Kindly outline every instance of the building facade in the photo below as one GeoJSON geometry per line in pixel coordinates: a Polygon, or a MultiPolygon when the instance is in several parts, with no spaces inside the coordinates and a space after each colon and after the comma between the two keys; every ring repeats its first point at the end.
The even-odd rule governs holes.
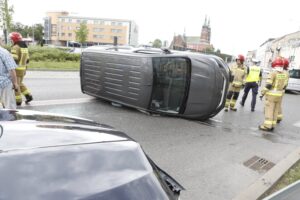
{"type": "Polygon", "coordinates": [[[300,31],[296,31],[298,32],[291,33],[275,39],[271,38],[269,39],[261,45],[260,46],[256,51],[256,53],[255,58],[261,61],[261,66],[265,68],[270,68],[271,66],[271,62],[279,55],[289,59],[290,63],[290,68],[300,68],[300,31]]]}
{"type": "Polygon", "coordinates": [[[87,25],[88,30],[87,45],[108,45],[114,43],[114,37],[118,37],[118,44],[123,45],[138,46],[138,27],[134,21],[128,20],[115,19],[97,18],[80,17],[76,16],[70,16],[68,12],[48,12],[46,17],[44,19],[44,38],[46,43],[51,44],[67,46],[69,42],[73,42],[76,41],[76,35],[75,31],[79,30],[81,22],[87,25]]]}

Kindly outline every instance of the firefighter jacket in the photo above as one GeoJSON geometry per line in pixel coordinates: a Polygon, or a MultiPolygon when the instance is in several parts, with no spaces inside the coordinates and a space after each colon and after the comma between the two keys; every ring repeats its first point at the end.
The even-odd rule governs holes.
{"type": "Polygon", "coordinates": [[[270,73],[266,81],[266,85],[264,89],[261,91],[262,95],[268,95],[276,97],[282,97],[282,96],[287,85],[288,76],[286,72],[282,72],[274,71],[270,73]]]}
{"type": "Polygon", "coordinates": [[[26,70],[27,63],[29,62],[29,53],[27,45],[22,41],[21,41],[17,43],[11,48],[11,53],[15,61],[18,66],[16,69],[17,70],[26,70]]]}
{"type": "Polygon", "coordinates": [[[253,65],[255,66],[250,66],[247,70],[247,75],[246,80],[247,84],[249,82],[257,82],[261,81],[262,74],[261,69],[259,66],[253,65]]]}
{"type": "Polygon", "coordinates": [[[244,80],[244,79],[246,76],[246,69],[243,65],[239,66],[237,65],[233,65],[235,66],[230,67],[232,79],[231,77],[231,86],[237,88],[241,88],[243,84],[244,80]]]}

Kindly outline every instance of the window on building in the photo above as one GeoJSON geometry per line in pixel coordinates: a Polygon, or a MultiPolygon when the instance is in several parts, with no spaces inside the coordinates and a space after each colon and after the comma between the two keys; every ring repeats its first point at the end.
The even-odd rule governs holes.
{"type": "Polygon", "coordinates": [[[77,23],[81,23],[81,20],[79,19],[76,20],[77,23]]]}
{"type": "Polygon", "coordinates": [[[72,33],[68,33],[68,37],[72,37],[72,33]]]}
{"type": "Polygon", "coordinates": [[[104,30],[104,28],[95,28],[94,27],[93,32],[103,32],[104,30]]]}
{"type": "Polygon", "coordinates": [[[94,24],[99,24],[99,21],[98,20],[94,20],[94,24]]]}
{"type": "Polygon", "coordinates": [[[105,21],[100,21],[100,24],[103,25],[105,24],[105,21]]]}
{"type": "Polygon", "coordinates": [[[68,20],[69,23],[72,23],[72,19],[70,17],[68,20]]]}
{"type": "Polygon", "coordinates": [[[120,22],[118,22],[118,26],[122,26],[122,23],[120,22]]]}
{"type": "Polygon", "coordinates": [[[113,26],[116,26],[116,22],[111,22],[112,27],[113,26]]]}
{"type": "Polygon", "coordinates": [[[61,36],[65,36],[65,33],[61,33],[61,36]]]}
{"type": "Polygon", "coordinates": [[[93,35],[93,38],[99,39],[103,39],[104,37],[104,35],[95,35],[97,34],[93,35]]]}

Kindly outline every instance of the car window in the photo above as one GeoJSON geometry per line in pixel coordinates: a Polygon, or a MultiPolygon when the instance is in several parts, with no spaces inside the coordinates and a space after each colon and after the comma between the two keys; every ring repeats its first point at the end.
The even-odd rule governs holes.
{"type": "Polygon", "coordinates": [[[294,69],[289,71],[290,77],[291,78],[300,79],[300,69],[298,70],[299,69],[296,70],[294,69]]]}

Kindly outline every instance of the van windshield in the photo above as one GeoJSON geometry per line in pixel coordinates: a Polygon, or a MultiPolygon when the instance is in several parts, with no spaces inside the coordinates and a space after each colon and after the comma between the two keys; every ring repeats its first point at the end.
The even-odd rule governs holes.
{"type": "Polygon", "coordinates": [[[290,78],[300,79],[300,69],[294,69],[292,70],[289,71],[290,78]]]}
{"type": "Polygon", "coordinates": [[[188,59],[184,58],[177,58],[169,57],[167,58],[153,58],[153,85],[152,98],[151,102],[150,109],[156,111],[172,113],[176,114],[180,112],[184,102],[186,96],[188,81],[188,76],[190,69],[190,63],[188,59]]]}

